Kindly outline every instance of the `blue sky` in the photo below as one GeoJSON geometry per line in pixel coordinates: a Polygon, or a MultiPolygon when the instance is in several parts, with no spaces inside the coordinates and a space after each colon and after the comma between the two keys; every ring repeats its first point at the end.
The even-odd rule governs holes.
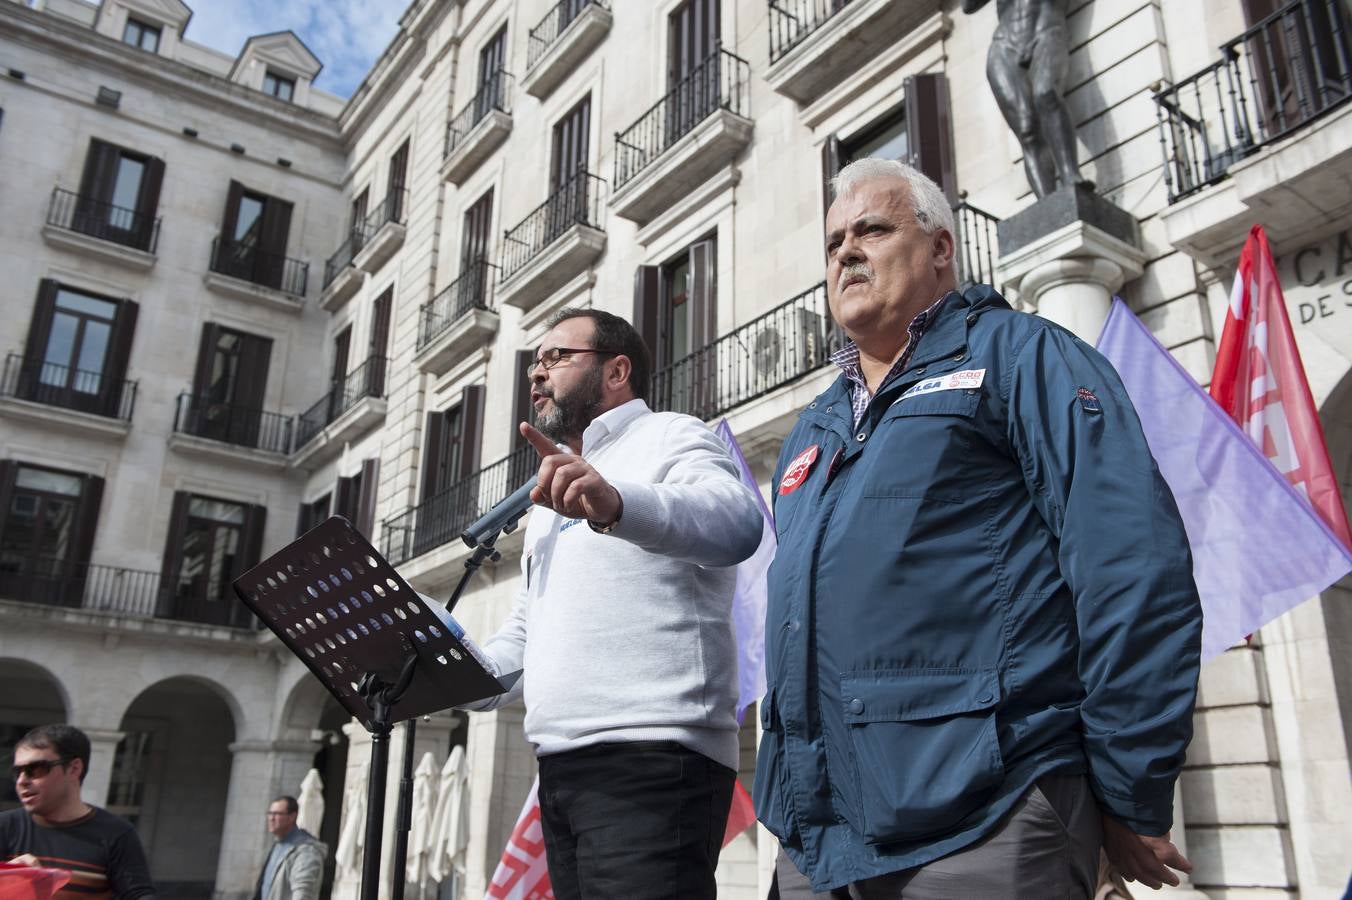
{"type": "Polygon", "coordinates": [[[315,84],[320,88],[344,97],[350,96],[377,58],[397,32],[399,19],[409,5],[409,0],[185,0],[194,11],[184,36],[188,39],[235,56],[249,36],[286,30],[293,30],[325,65],[315,84]]]}

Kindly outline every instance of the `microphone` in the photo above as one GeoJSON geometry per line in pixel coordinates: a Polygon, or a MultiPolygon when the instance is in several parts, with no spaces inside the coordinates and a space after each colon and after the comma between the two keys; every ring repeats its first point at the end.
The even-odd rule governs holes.
{"type": "Polygon", "coordinates": [[[460,535],[461,539],[469,548],[474,549],[497,536],[499,532],[509,533],[515,529],[519,520],[531,507],[530,492],[538,483],[538,478],[532,478],[466,528],[460,535]]]}

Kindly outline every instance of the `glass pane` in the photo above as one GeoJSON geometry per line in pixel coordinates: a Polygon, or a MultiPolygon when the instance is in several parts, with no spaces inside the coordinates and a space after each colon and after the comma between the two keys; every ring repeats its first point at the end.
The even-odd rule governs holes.
{"type": "Polygon", "coordinates": [[[177,590],[178,596],[200,596],[209,559],[210,523],[190,520],[184,533],[182,557],[177,590]]]}
{"type": "Polygon", "coordinates": [[[36,544],[33,548],[33,555],[40,558],[63,560],[68,557],[73,536],[73,525],[75,517],[76,505],[75,501],[46,497],[42,503],[41,530],[36,544]]]}
{"type": "Polygon", "coordinates": [[[122,155],[119,160],[111,203],[116,209],[110,211],[110,224],[116,227],[129,230],[133,227],[132,215],[137,207],[137,202],[146,165],[143,161],[122,155]]]}
{"type": "Polygon", "coordinates": [[[80,320],[73,316],[59,312],[54,315],[46,349],[43,358],[44,364],[39,379],[43,384],[64,386],[67,382],[80,320]]]}
{"type": "Polygon", "coordinates": [[[117,310],[117,304],[113,302],[80,294],[63,288],[58,290],[56,302],[57,309],[78,313],[103,319],[110,322],[114,320],[117,310]]]}
{"type": "Polygon", "coordinates": [[[244,507],[238,504],[199,497],[193,497],[190,502],[189,513],[190,517],[195,518],[209,519],[219,522],[242,524],[244,520],[244,507]]]}
{"type": "Polygon", "coordinates": [[[850,145],[844,155],[851,161],[868,157],[898,160],[906,160],[908,153],[908,142],[904,117],[898,118],[865,135],[855,144],[850,145]]]}
{"type": "Polygon", "coordinates": [[[16,487],[79,498],[82,492],[83,478],[77,475],[34,468],[21,467],[16,478],[16,487]]]}
{"type": "Polygon", "coordinates": [[[250,243],[257,243],[257,237],[256,231],[263,211],[263,201],[259,198],[245,194],[241,199],[233,238],[237,241],[244,241],[248,238],[250,243]]]}
{"type": "Polygon", "coordinates": [[[207,588],[206,599],[213,601],[228,601],[227,593],[238,549],[239,531],[238,527],[222,526],[214,526],[212,533],[211,562],[207,577],[207,588]]]}
{"type": "Polygon", "coordinates": [[[78,390],[91,393],[97,393],[112,327],[106,323],[97,321],[86,321],[78,356],[76,377],[73,386],[78,390]]]}
{"type": "Polygon", "coordinates": [[[40,498],[32,494],[21,494],[16,491],[11,499],[11,503],[0,537],[0,572],[17,572],[23,570],[36,536],[40,498]]]}

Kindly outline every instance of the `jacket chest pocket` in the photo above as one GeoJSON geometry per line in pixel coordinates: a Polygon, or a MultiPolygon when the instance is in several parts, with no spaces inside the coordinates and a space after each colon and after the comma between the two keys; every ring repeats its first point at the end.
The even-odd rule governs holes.
{"type": "Polygon", "coordinates": [[[976,429],[975,420],[981,399],[979,390],[951,390],[905,398],[895,401],[883,415],[871,440],[877,443],[869,449],[872,462],[864,496],[875,498],[914,498],[958,502],[971,495],[974,477],[968,465],[976,429]]]}
{"type": "Polygon", "coordinates": [[[842,811],[869,844],[880,844],[921,839],[946,833],[981,807],[1004,779],[1004,767],[996,730],[995,713],[1000,697],[998,672],[993,669],[930,669],[882,670],[847,673],[841,677],[842,702],[855,795],[847,798],[848,811],[842,811]]]}

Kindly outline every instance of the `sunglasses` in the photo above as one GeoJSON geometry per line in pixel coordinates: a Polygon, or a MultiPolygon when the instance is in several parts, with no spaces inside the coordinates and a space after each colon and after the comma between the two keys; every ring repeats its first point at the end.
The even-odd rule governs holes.
{"type": "Polygon", "coordinates": [[[39,779],[48,775],[52,769],[58,766],[63,766],[73,761],[74,758],[61,758],[52,760],[39,760],[20,765],[13,765],[10,769],[10,773],[13,779],[17,781],[21,776],[26,775],[31,779],[39,779]]]}

